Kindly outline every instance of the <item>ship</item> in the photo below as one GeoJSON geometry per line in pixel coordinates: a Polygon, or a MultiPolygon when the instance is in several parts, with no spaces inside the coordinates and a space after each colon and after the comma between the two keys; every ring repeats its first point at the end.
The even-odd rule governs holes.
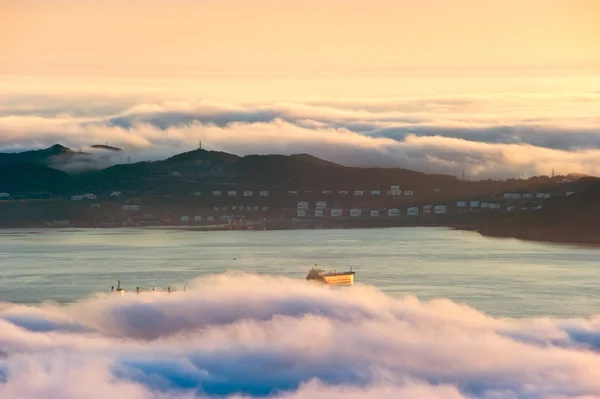
{"type": "Polygon", "coordinates": [[[317,265],[314,265],[307,275],[306,278],[307,281],[314,281],[319,282],[324,284],[335,285],[349,285],[354,284],[355,271],[349,270],[351,271],[341,272],[333,271],[325,272],[324,270],[317,268],[317,265]]]}

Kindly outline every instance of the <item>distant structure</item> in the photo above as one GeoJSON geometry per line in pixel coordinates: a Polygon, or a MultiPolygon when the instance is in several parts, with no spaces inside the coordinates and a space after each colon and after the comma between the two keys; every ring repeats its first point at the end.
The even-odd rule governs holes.
{"type": "Polygon", "coordinates": [[[199,144],[198,147],[201,151],[202,147],[202,140],[199,140],[199,144]]]}

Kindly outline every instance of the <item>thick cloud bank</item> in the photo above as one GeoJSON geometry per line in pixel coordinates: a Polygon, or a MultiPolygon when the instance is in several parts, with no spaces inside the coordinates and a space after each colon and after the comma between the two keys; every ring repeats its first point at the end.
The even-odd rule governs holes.
{"type": "MultiPolygon", "coordinates": [[[[278,153],[287,154],[307,152],[345,165],[403,167],[422,171],[460,175],[464,172],[474,178],[528,176],[552,173],[584,173],[600,175],[600,93],[596,89],[600,79],[589,80],[588,88],[572,79],[559,88],[553,87],[540,88],[546,80],[532,78],[518,83],[519,91],[506,91],[515,84],[510,80],[495,87],[464,92],[461,85],[444,94],[437,93],[453,80],[437,82],[441,85],[426,92],[408,92],[406,84],[390,81],[390,89],[380,84],[374,89],[365,84],[354,89],[355,81],[331,83],[333,88],[346,87],[343,95],[322,85],[314,93],[308,88],[301,94],[291,95],[292,89],[278,91],[266,83],[246,90],[243,82],[232,82],[213,88],[206,84],[186,91],[162,88],[152,92],[137,93],[134,88],[109,86],[101,95],[96,87],[74,92],[64,87],[53,90],[24,86],[6,86],[6,96],[0,100],[0,150],[20,150],[44,147],[58,142],[76,149],[92,144],[105,143],[123,148],[127,151],[108,161],[121,162],[129,155],[133,161],[162,158],[197,147],[199,139],[209,149],[233,152],[240,155],[278,153]]],[[[419,80],[417,84],[432,85],[428,80],[419,80]]],[[[105,162],[100,162],[89,167],[105,166],[105,162]]],[[[75,165],[72,169],[77,170],[86,165],[75,165]]]]}
{"type": "Polygon", "coordinates": [[[8,304],[0,305],[0,398],[144,398],[243,398],[260,397],[294,399],[381,398],[491,399],[502,398],[600,398],[600,319],[495,319],[470,308],[444,299],[423,303],[413,297],[394,298],[361,284],[346,288],[317,286],[304,281],[253,275],[224,274],[195,281],[187,291],[169,294],[156,292],[115,296],[102,294],[73,304],[28,306],[8,304]]]}

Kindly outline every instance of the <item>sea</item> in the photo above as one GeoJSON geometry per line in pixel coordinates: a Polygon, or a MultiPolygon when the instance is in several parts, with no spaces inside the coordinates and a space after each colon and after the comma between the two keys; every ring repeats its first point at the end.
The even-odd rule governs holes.
{"type": "Polygon", "coordinates": [[[27,304],[47,302],[70,303],[100,292],[107,292],[120,281],[125,290],[158,288],[180,290],[195,279],[206,275],[237,272],[281,276],[302,280],[313,265],[328,270],[346,271],[351,269],[356,272],[356,283],[368,285],[395,297],[414,296],[424,301],[440,298],[447,298],[493,316],[518,318],[542,316],[569,317],[589,317],[600,309],[600,248],[572,246],[483,237],[476,233],[442,228],[411,228],[204,232],[181,229],[145,228],[141,229],[20,229],[0,230],[0,301],[27,304]]]}

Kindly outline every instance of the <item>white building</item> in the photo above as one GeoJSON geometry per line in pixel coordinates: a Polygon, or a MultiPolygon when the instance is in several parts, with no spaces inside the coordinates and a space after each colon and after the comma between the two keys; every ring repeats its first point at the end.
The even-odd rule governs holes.
{"type": "Polygon", "coordinates": [[[330,195],[331,193],[331,191],[329,190],[324,190],[323,192],[322,190],[322,195],[330,195]]]}
{"type": "Polygon", "coordinates": [[[470,207],[473,208],[478,208],[480,207],[480,203],[481,202],[473,200],[475,201],[470,201],[470,207]]]}
{"type": "Polygon", "coordinates": [[[305,217],[306,215],[306,210],[302,209],[298,209],[297,212],[297,217],[305,217]]]}
{"type": "Polygon", "coordinates": [[[434,209],[435,214],[445,214],[447,211],[447,207],[444,205],[436,205],[434,209]]]}
{"type": "Polygon", "coordinates": [[[490,203],[489,206],[490,209],[495,210],[500,210],[501,208],[501,204],[497,203],[490,203]]]}
{"type": "Polygon", "coordinates": [[[268,197],[269,195],[269,191],[260,191],[260,196],[263,197],[268,197]]]}
{"type": "Polygon", "coordinates": [[[323,217],[324,215],[324,210],[322,209],[315,209],[315,217],[323,217]]]}
{"type": "Polygon", "coordinates": [[[316,204],[316,209],[323,209],[321,210],[327,209],[327,202],[325,201],[317,201],[316,204]]]}
{"type": "Polygon", "coordinates": [[[298,194],[298,191],[296,190],[292,190],[288,191],[289,196],[290,195],[294,195],[298,194]]]}
{"type": "Polygon", "coordinates": [[[424,205],[423,208],[423,213],[426,214],[431,214],[432,212],[432,207],[433,209],[432,205],[424,205]]]}
{"type": "Polygon", "coordinates": [[[575,194],[575,192],[569,191],[571,192],[566,192],[566,196],[569,196],[575,194]]]}
{"type": "Polygon", "coordinates": [[[538,199],[546,199],[550,198],[550,194],[546,193],[537,193],[537,195],[536,195],[538,199]]]}
{"type": "Polygon", "coordinates": [[[350,212],[350,216],[353,217],[360,217],[362,214],[362,210],[360,209],[351,209],[350,212]]]}
{"type": "Polygon", "coordinates": [[[413,196],[414,192],[415,191],[409,190],[405,190],[404,193],[405,196],[413,196]]]}
{"type": "Polygon", "coordinates": [[[251,191],[244,191],[243,194],[244,197],[251,197],[253,196],[253,192],[251,191]]]}
{"type": "Polygon", "coordinates": [[[213,194],[213,196],[221,196],[222,194],[223,193],[219,190],[216,190],[212,192],[213,194]]]}
{"type": "Polygon", "coordinates": [[[484,209],[489,209],[490,207],[490,203],[484,202],[481,203],[481,208],[484,209]]]}
{"type": "Polygon", "coordinates": [[[181,222],[189,222],[189,216],[181,216],[180,219],[181,222]]]}
{"type": "Polygon", "coordinates": [[[459,208],[466,208],[467,204],[467,203],[463,201],[460,201],[456,203],[456,206],[459,208]]]}
{"type": "Polygon", "coordinates": [[[380,215],[380,211],[378,210],[371,210],[370,212],[370,216],[373,217],[379,217],[380,215]]]}
{"type": "Polygon", "coordinates": [[[114,191],[109,195],[112,197],[118,197],[122,195],[122,192],[120,191],[114,191]]]}
{"type": "Polygon", "coordinates": [[[201,222],[202,220],[202,216],[194,216],[194,222],[201,222]]]}
{"type": "Polygon", "coordinates": [[[122,205],[122,209],[125,211],[139,211],[140,209],[140,205],[122,205]]]}
{"type": "Polygon", "coordinates": [[[228,191],[227,195],[230,196],[237,196],[237,191],[228,191]]]}
{"type": "Polygon", "coordinates": [[[407,210],[407,215],[410,216],[418,216],[419,214],[419,208],[417,207],[409,207],[407,210]]]}
{"type": "Polygon", "coordinates": [[[344,196],[348,195],[348,191],[339,191],[338,193],[339,195],[344,196]]]}
{"type": "Polygon", "coordinates": [[[400,186],[398,185],[392,185],[390,188],[391,191],[400,191],[400,186]]]}
{"type": "Polygon", "coordinates": [[[85,195],[72,195],[71,198],[71,200],[76,201],[80,201],[86,198],[85,195]]]}
{"type": "Polygon", "coordinates": [[[331,209],[331,211],[330,215],[333,217],[341,217],[343,213],[341,209],[331,209]]]}
{"type": "Polygon", "coordinates": [[[297,209],[301,209],[305,210],[308,209],[308,202],[304,201],[298,201],[297,204],[297,209]]]}
{"type": "Polygon", "coordinates": [[[263,206],[262,209],[264,211],[268,211],[269,209],[269,207],[263,206]]]}
{"type": "Polygon", "coordinates": [[[354,196],[363,196],[364,192],[365,191],[359,190],[355,190],[354,192],[354,196]]]}
{"type": "Polygon", "coordinates": [[[379,190],[371,190],[371,195],[373,196],[377,196],[381,194],[381,191],[379,190]]]}
{"type": "Polygon", "coordinates": [[[514,200],[521,199],[522,195],[518,193],[504,193],[503,197],[505,198],[503,199],[512,199],[514,200]]]}
{"type": "Polygon", "coordinates": [[[219,211],[220,209],[221,208],[217,206],[217,207],[212,208],[215,210],[213,211],[219,211]]]}
{"type": "Polygon", "coordinates": [[[400,211],[401,210],[393,208],[395,209],[388,209],[388,216],[391,217],[399,217],[400,215],[400,211]]]}
{"type": "Polygon", "coordinates": [[[97,196],[95,194],[91,193],[86,193],[85,195],[85,199],[86,198],[90,200],[96,200],[97,198],[97,196]]]}
{"type": "Polygon", "coordinates": [[[532,199],[533,197],[533,195],[529,193],[525,193],[527,194],[523,194],[522,197],[524,199],[532,199]]]}
{"type": "Polygon", "coordinates": [[[212,216],[207,216],[207,221],[214,221],[214,217],[212,216]]]}

